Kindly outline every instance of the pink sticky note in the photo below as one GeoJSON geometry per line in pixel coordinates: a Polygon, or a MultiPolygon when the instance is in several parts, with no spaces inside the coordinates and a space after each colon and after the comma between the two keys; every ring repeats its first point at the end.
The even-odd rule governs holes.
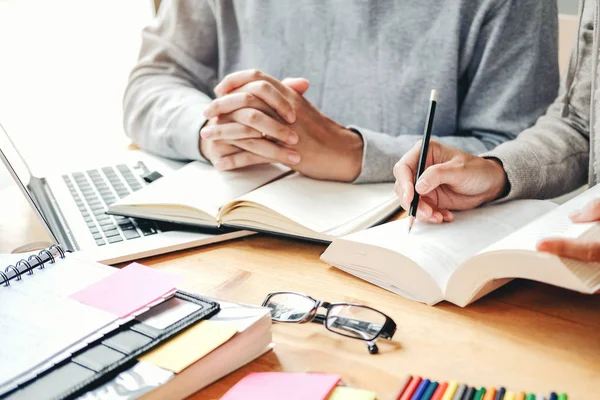
{"type": "Polygon", "coordinates": [[[126,316],[140,309],[157,300],[173,290],[176,284],[182,277],[167,273],[144,266],[136,263],[132,263],[111,275],[71,295],[73,299],[85,304],[111,313],[121,318],[126,316]]]}
{"type": "Polygon", "coordinates": [[[279,400],[283,399],[290,400],[323,400],[327,398],[330,393],[342,378],[338,375],[314,373],[292,373],[270,372],[264,372],[260,373],[252,373],[246,376],[230,389],[220,400],[279,400]]]}

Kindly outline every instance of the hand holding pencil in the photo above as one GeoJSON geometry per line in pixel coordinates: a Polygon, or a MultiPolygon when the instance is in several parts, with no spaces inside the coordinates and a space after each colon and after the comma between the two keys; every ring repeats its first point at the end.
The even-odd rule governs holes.
{"type": "Polygon", "coordinates": [[[429,141],[433,124],[433,114],[436,108],[432,105],[434,98],[437,106],[437,99],[432,92],[427,120],[424,133],[424,140],[418,143],[400,159],[393,169],[396,179],[395,190],[400,199],[400,204],[405,210],[409,210],[410,226],[414,223],[414,219],[425,222],[433,223],[450,222],[454,217],[452,211],[470,209],[501,197],[509,191],[508,180],[500,161],[495,159],[485,159],[445,145],[435,141],[429,141]]]}

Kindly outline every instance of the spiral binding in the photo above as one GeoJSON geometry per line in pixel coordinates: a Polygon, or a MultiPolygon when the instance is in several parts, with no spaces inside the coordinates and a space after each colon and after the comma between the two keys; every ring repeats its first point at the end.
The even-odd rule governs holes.
{"type": "Polygon", "coordinates": [[[5,271],[0,270],[0,286],[10,286],[10,281],[14,279],[18,281],[22,279],[22,274],[33,275],[36,268],[40,269],[44,269],[46,263],[53,264],[56,262],[57,258],[64,259],[66,252],[60,245],[55,244],[46,249],[41,250],[36,254],[31,255],[26,259],[21,259],[13,265],[9,265],[3,270],[5,271]]]}

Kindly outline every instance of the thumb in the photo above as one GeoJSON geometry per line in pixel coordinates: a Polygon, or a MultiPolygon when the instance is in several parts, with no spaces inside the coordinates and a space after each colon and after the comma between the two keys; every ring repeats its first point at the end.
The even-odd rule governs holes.
{"type": "Polygon", "coordinates": [[[452,163],[446,162],[447,163],[438,164],[431,166],[424,171],[418,180],[415,187],[417,192],[422,195],[426,195],[442,185],[456,186],[460,186],[464,180],[463,171],[453,167],[452,163]]]}
{"type": "Polygon", "coordinates": [[[283,84],[289,87],[298,93],[302,95],[303,94],[307,91],[310,85],[310,83],[307,79],[303,78],[286,78],[282,80],[283,84]]]}
{"type": "Polygon", "coordinates": [[[571,220],[575,222],[585,222],[600,221],[600,199],[595,199],[584,206],[581,210],[571,213],[570,216],[571,220]]]}

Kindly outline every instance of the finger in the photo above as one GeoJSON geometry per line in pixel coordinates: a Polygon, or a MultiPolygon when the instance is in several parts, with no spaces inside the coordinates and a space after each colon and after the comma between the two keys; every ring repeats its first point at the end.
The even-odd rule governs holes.
{"type": "Polygon", "coordinates": [[[235,92],[216,99],[207,108],[204,115],[207,119],[220,114],[229,113],[242,108],[256,108],[256,102],[262,102],[271,108],[283,119],[289,123],[295,122],[296,118],[295,111],[290,101],[286,98],[282,92],[278,90],[269,82],[261,80],[249,83],[238,89],[235,92]]]}
{"type": "Polygon", "coordinates": [[[256,154],[265,158],[279,162],[286,165],[294,165],[300,162],[301,157],[300,157],[299,153],[294,150],[280,146],[268,140],[262,139],[244,139],[232,142],[237,146],[249,152],[256,154]]]}
{"type": "Polygon", "coordinates": [[[397,180],[394,186],[395,191],[398,196],[400,200],[400,205],[406,210],[408,210],[412,201],[414,194],[414,190],[412,184],[407,184],[405,181],[397,180]]]}
{"type": "Polygon", "coordinates": [[[269,115],[278,116],[277,112],[253,94],[249,92],[235,92],[213,100],[208,107],[204,110],[203,115],[208,119],[216,117],[224,117],[228,114],[236,110],[244,108],[252,108],[260,110],[269,115]]]}
{"type": "Polygon", "coordinates": [[[282,80],[282,84],[283,84],[291,88],[299,94],[303,95],[308,89],[310,85],[310,83],[307,79],[303,78],[286,78],[282,80]]]}
{"type": "Polygon", "coordinates": [[[419,209],[420,207],[421,209],[422,205],[429,207],[431,209],[431,213],[429,217],[429,221],[427,222],[434,223],[439,223],[443,222],[444,218],[442,213],[434,204],[429,198],[421,197],[419,203],[419,209]]]}
{"type": "Polygon", "coordinates": [[[200,134],[202,139],[219,140],[231,140],[253,138],[258,138],[262,137],[262,133],[246,125],[234,122],[217,125],[212,125],[201,129],[200,134]]]}
{"type": "Polygon", "coordinates": [[[436,189],[441,185],[458,185],[464,181],[464,168],[462,171],[450,162],[438,164],[429,167],[422,173],[415,186],[416,191],[420,194],[427,194],[436,189]]]}
{"type": "Polygon", "coordinates": [[[569,215],[572,221],[577,222],[591,222],[600,220],[600,199],[595,199],[584,206],[581,210],[573,212],[569,215]]]}
{"type": "Polygon", "coordinates": [[[561,257],[565,257],[587,262],[596,262],[600,261],[600,242],[596,242],[577,239],[550,238],[540,241],[537,246],[538,251],[551,253],[561,257]]]}
{"type": "Polygon", "coordinates": [[[284,143],[292,144],[297,144],[299,139],[298,136],[290,127],[283,124],[268,116],[261,111],[250,108],[246,108],[237,110],[229,114],[232,120],[248,126],[271,137],[284,143]]]}
{"type": "Polygon", "coordinates": [[[237,169],[245,167],[252,165],[272,163],[273,161],[260,156],[246,151],[242,151],[237,153],[226,156],[218,159],[213,162],[213,164],[217,169],[225,171],[237,169]]]}
{"type": "Polygon", "coordinates": [[[440,210],[443,216],[443,220],[446,222],[452,222],[454,219],[454,215],[451,211],[447,210],[440,210]]]}
{"type": "Polygon", "coordinates": [[[263,80],[271,83],[276,88],[283,93],[292,90],[283,84],[277,79],[257,69],[250,69],[236,72],[227,75],[214,89],[215,93],[222,95],[229,93],[251,82],[263,80]]]}

